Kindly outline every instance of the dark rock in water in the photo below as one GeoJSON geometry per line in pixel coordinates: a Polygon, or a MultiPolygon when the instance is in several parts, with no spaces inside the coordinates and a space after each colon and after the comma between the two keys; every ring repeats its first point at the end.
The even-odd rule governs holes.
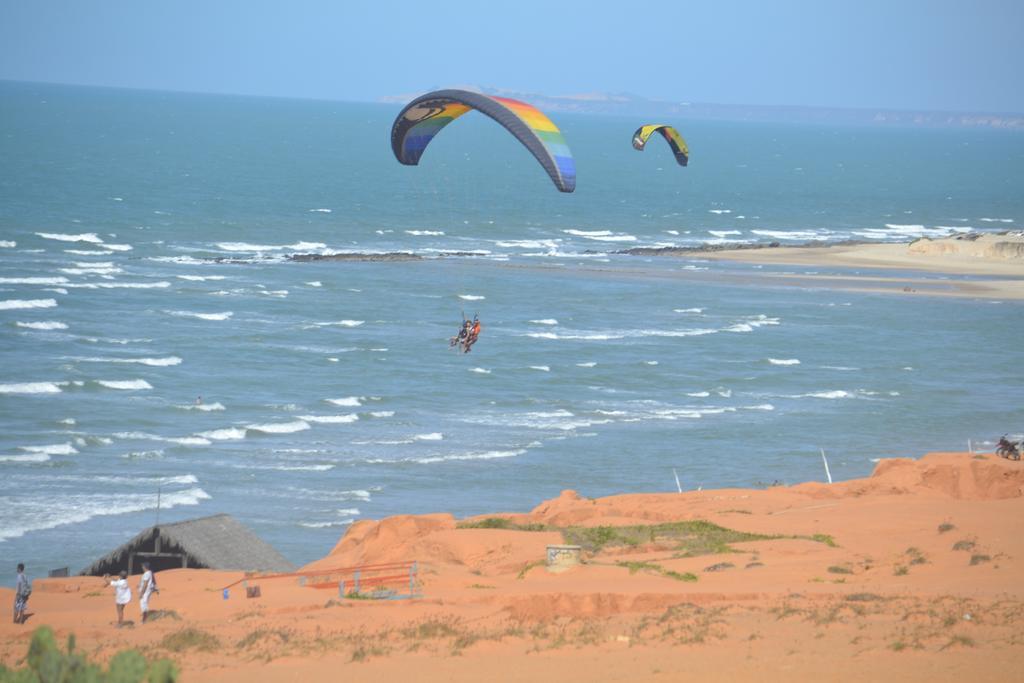
{"type": "Polygon", "coordinates": [[[397,252],[389,253],[353,253],[324,255],[320,254],[293,254],[288,256],[288,260],[299,262],[338,261],[357,262],[391,262],[424,260],[422,256],[410,253],[397,252]]]}
{"type": "MultiPolygon", "coordinates": [[[[300,262],[340,261],[349,262],[394,262],[427,260],[427,257],[407,252],[389,252],[387,253],[351,253],[326,255],[313,253],[309,254],[294,254],[287,256],[288,260],[300,262]]],[[[480,253],[461,251],[445,251],[429,258],[467,257],[479,257],[480,253]]]]}
{"type": "Polygon", "coordinates": [[[821,240],[814,240],[796,244],[788,244],[784,245],[777,241],[754,243],[726,244],[705,244],[682,247],[639,247],[611,252],[615,254],[647,256],[685,256],[704,253],[724,251],[758,250],[768,248],[778,248],[783,249],[794,248],[851,246],[878,243],[874,241],[849,239],[828,242],[821,240]]]}

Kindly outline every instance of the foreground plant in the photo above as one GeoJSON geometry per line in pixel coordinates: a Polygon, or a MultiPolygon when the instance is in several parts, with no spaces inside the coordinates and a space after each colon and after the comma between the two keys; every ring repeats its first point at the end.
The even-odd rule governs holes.
{"type": "Polygon", "coordinates": [[[149,662],[136,650],[121,651],[112,658],[106,671],[98,664],[90,663],[84,655],[75,652],[75,635],[68,635],[67,652],[62,652],[57,644],[53,631],[48,627],[44,626],[37,629],[33,634],[24,668],[11,670],[0,664],[0,683],[142,683],[173,683],[178,680],[178,670],[171,661],[164,659],[149,662]]]}

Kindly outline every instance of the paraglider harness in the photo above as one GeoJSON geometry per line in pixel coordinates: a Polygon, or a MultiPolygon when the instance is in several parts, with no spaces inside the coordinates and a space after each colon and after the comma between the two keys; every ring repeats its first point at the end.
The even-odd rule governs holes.
{"type": "Polygon", "coordinates": [[[450,338],[449,343],[450,347],[457,347],[464,353],[469,353],[473,345],[478,339],[481,328],[481,324],[476,313],[472,321],[466,319],[463,313],[463,323],[457,335],[450,338]]]}

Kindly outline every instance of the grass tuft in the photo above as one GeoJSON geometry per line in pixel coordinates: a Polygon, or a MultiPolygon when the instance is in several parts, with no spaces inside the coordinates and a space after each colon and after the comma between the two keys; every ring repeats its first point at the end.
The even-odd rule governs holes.
{"type": "Polygon", "coordinates": [[[216,651],[221,645],[219,639],[212,634],[193,627],[187,627],[178,631],[165,636],[159,646],[171,652],[184,652],[190,650],[196,650],[206,652],[216,651]]]}
{"type": "Polygon", "coordinates": [[[545,531],[550,530],[546,525],[539,523],[518,524],[509,519],[493,517],[489,517],[481,520],[473,521],[465,521],[461,522],[456,525],[456,529],[498,529],[522,531],[545,531]]]}

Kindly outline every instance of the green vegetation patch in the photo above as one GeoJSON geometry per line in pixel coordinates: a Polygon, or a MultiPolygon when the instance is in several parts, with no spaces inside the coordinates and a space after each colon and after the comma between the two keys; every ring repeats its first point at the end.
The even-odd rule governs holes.
{"type": "Polygon", "coordinates": [[[687,582],[696,582],[699,578],[694,574],[689,572],[681,573],[673,570],[669,570],[657,564],[648,562],[630,561],[622,561],[615,563],[619,566],[629,569],[631,575],[639,571],[653,572],[660,575],[680,581],[687,582]]]}
{"type": "Polygon", "coordinates": [[[693,557],[705,555],[737,552],[728,544],[782,538],[782,536],[751,533],[732,530],[704,520],[691,520],[650,525],[579,527],[571,527],[561,530],[566,544],[578,545],[588,552],[598,552],[607,547],[633,547],[650,543],[670,544],[675,546],[677,557],[693,557]]]}
{"type": "Polygon", "coordinates": [[[493,517],[490,517],[479,520],[473,521],[465,521],[461,522],[456,525],[456,529],[497,529],[521,531],[530,531],[532,532],[553,530],[543,524],[537,523],[518,524],[509,519],[493,517]]]}
{"type": "Polygon", "coordinates": [[[220,649],[220,642],[217,637],[209,633],[193,627],[187,627],[164,637],[160,644],[163,649],[174,652],[183,652],[191,650],[210,652],[220,649]]]}
{"type": "Polygon", "coordinates": [[[90,663],[84,655],[75,652],[75,639],[73,635],[68,637],[66,653],[61,651],[50,627],[43,626],[33,632],[25,667],[20,669],[8,669],[0,663],[0,681],[34,682],[39,681],[67,683],[132,683],[144,681],[151,683],[173,683],[178,680],[179,672],[171,661],[163,659],[150,662],[136,650],[126,650],[119,652],[112,657],[107,670],[94,663],[90,663]]]}

